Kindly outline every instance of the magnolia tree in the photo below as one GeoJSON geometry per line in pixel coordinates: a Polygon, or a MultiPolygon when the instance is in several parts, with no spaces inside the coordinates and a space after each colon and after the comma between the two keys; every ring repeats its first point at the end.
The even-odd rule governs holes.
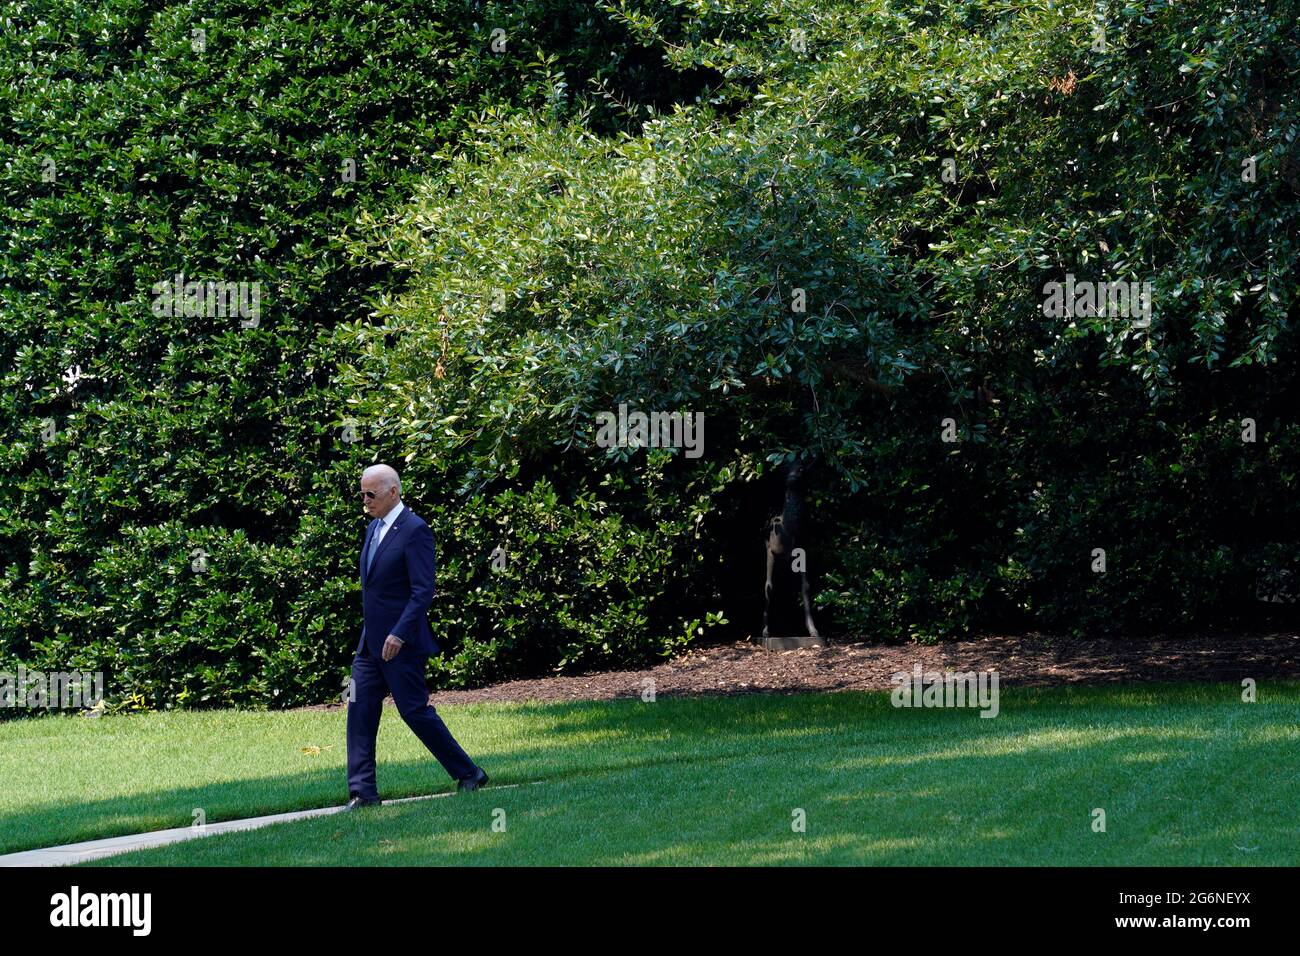
{"type": "MultiPolygon", "coordinates": [[[[1294,515],[1276,459],[1298,443],[1295,425],[1280,413],[1294,387],[1297,197],[1294,21],[1224,2],[1198,6],[1152,2],[1104,11],[1087,4],[794,4],[755,26],[756,4],[705,10],[671,36],[628,4],[616,13],[681,68],[710,67],[728,78],[712,98],[644,123],[639,136],[610,140],[536,114],[484,113],[473,142],[396,217],[360,220],[354,254],[411,271],[407,290],[345,333],[362,358],[344,371],[357,397],[352,411],[403,437],[417,457],[454,463],[465,491],[556,453],[599,470],[604,459],[635,454],[598,439],[610,413],[632,410],[701,414],[708,425],[699,469],[719,487],[798,456],[820,460],[844,546],[828,558],[847,577],[856,557],[962,580],[961,594],[1028,614],[1122,621],[1190,614],[1233,591],[1263,545],[1260,501],[1294,515]],[[1104,577],[1106,546],[1124,551],[1127,573],[1104,577]],[[872,550],[892,534],[921,536],[885,557],[872,550]],[[1268,432],[1268,448],[1253,447],[1246,423],[1268,432]],[[1131,484],[1162,490],[1136,503],[1131,484]]],[[[871,605],[846,585],[840,602],[871,605]]],[[[935,603],[956,592],[935,586],[935,603]]]]}
{"type": "Polygon", "coordinates": [[[711,462],[774,460],[808,451],[834,461],[853,481],[860,466],[863,384],[884,390],[917,366],[925,345],[922,325],[901,333],[895,318],[921,310],[910,263],[891,254],[869,206],[852,200],[886,172],[836,157],[820,144],[827,134],[800,117],[754,117],[741,129],[699,109],[652,121],[639,138],[607,143],[574,126],[555,127],[524,116],[489,117],[477,155],[458,157],[446,176],[427,186],[384,243],[414,275],[408,295],[381,308],[383,327],[356,329],[357,338],[381,345],[382,365],[369,366],[380,391],[356,390],[384,402],[392,391],[404,398],[393,425],[437,453],[470,448],[468,479],[512,471],[524,456],[544,456],[556,446],[625,458],[633,449],[598,444],[600,415],[618,410],[702,415],[707,425],[705,455],[711,462]]]}

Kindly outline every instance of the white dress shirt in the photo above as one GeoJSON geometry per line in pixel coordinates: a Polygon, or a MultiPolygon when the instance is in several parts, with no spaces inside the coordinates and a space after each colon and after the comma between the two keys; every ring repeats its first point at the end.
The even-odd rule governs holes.
{"type": "Polygon", "coordinates": [[[381,521],[381,526],[378,533],[378,541],[375,546],[378,547],[387,531],[395,521],[397,517],[405,507],[403,503],[399,500],[397,503],[381,521]]]}

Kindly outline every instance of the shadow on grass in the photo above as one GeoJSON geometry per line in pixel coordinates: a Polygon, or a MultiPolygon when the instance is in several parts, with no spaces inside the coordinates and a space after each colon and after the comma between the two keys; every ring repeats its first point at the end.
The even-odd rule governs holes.
{"type": "MultiPolygon", "coordinates": [[[[978,790],[980,777],[1014,772],[1012,779],[1033,782],[1049,779],[1093,748],[1121,748],[1100,767],[1110,779],[1128,779],[1171,761],[1182,761],[1225,735],[1223,715],[1241,715],[1240,691],[1233,685],[1150,685],[1134,688],[1019,689],[1003,691],[999,718],[983,719],[975,710],[893,709],[887,694],[854,692],[724,698],[496,705],[451,708],[462,726],[484,712],[537,727],[547,743],[476,754],[498,784],[545,780],[554,786],[512,789],[564,793],[607,784],[611,775],[627,775],[629,788],[640,789],[656,778],[672,793],[693,785],[686,767],[710,766],[707,780],[736,774],[757,759],[770,779],[782,777],[782,767],[804,766],[807,779],[829,784],[821,799],[831,806],[851,793],[836,786],[857,786],[860,793],[908,792],[906,773],[929,767],[935,797],[953,787],[978,790]],[[875,785],[882,774],[894,783],[884,788],[875,785]],[[825,767],[840,768],[827,778],[825,767]]],[[[0,816],[3,852],[192,824],[194,807],[203,807],[208,823],[343,803],[346,793],[345,770],[333,767],[303,773],[149,792],[70,806],[39,807],[0,816]]],[[[379,782],[385,799],[453,789],[439,765],[430,757],[379,765],[379,782]]],[[[1297,722],[1299,697],[1294,686],[1280,692],[1280,705],[1256,705],[1254,727],[1297,722]]],[[[417,803],[370,812],[427,815],[429,804],[417,803]]],[[[445,848],[447,863],[472,858],[445,848]]],[[[402,725],[395,713],[386,710],[385,726],[402,725]]],[[[462,833],[473,847],[480,828],[462,833]]],[[[332,817],[293,826],[326,826],[332,817]]]]}
{"type": "Polygon", "coordinates": [[[104,865],[392,865],[415,866],[514,865],[1288,865],[1300,858],[1292,807],[1300,791],[1296,779],[1271,789],[1259,786],[1258,772],[1278,760],[1273,741],[1250,739],[1255,723],[1216,734],[1214,727],[1184,728],[1154,725],[1089,729],[1027,720],[1019,731],[989,734],[963,750],[954,739],[933,735],[914,753],[876,743],[838,748],[825,737],[751,753],[727,752],[642,759],[606,772],[584,772],[533,786],[459,796],[453,800],[385,807],[368,813],[309,820],[128,855],[104,865]],[[1092,812],[1100,806],[1108,813],[1108,832],[1094,833],[1092,812]],[[802,833],[791,828],[796,812],[807,821],[802,833]]]}

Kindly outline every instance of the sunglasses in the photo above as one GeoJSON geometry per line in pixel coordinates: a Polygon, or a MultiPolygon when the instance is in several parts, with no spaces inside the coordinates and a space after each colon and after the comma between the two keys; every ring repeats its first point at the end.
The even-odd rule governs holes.
{"type": "MultiPolygon", "coordinates": [[[[374,492],[370,491],[366,491],[361,493],[361,497],[367,500],[375,498],[379,493],[374,492]]],[[[389,491],[393,490],[390,487],[389,491]]]]}

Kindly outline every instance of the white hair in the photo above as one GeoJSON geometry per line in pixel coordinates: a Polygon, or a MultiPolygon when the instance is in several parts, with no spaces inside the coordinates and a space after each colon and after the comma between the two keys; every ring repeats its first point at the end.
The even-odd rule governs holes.
{"type": "Polygon", "coordinates": [[[363,471],[362,479],[372,475],[378,476],[382,480],[386,482],[388,486],[396,486],[399,496],[401,493],[401,485],[398,473],[389,465],[380,463],[368,467],[363,471]]]}

